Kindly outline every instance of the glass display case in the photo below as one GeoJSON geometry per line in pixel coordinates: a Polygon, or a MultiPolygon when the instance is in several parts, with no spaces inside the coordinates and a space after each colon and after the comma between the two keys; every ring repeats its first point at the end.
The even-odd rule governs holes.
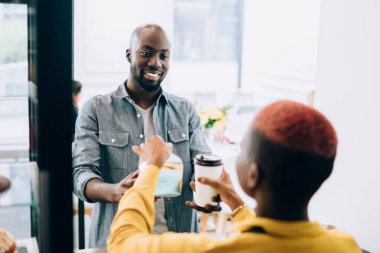
{"type": "Polygon", "coordinates": [[[18,241],[23,240],[30,241],[35,237],[41,252],[72,252],[72,212],[71,135],[71,113],[72,97],[71,92],[72,70],[72,1],[24,0],[0,0],[0,92],[0,174],[9,178],[12,182],[12,188],[0,196],[0,225],[10,232],[18,241]],[[62,244],[62,237],[67,241],[62,244]]]}
{"type": "Polygon", "coordinates": [[[0,175],[8,178],[11,182],[11,188],[7,191],[0,194],[0,226],[11,233],[15,239],[35,237],[37,233],[37,221],[36,217],[37,213],[37,188],[38,169],[35,162],[27,162],[23,163],[18,163],[0,164],[0,175]]]}

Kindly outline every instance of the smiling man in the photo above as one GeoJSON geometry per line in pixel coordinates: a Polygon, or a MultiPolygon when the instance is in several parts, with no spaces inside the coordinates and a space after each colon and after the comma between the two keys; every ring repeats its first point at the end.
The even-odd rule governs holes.
{"type": "MultiPolygon", "coordinates": [[[[138,28],[133,32],[130,43],[130,48],[127,49],[126,54],[127,59],[130,64],[130,73],[129,78],[127,81],[127,90],[132,93],[136,93],[136,95],[141,95],[142,92],[150,95],[150,97],[157,97],[161,91],[161,83],[166,76],[170,63],[170,43],[165,33],[160,26],[153,25],[149,25],[138,28]]],[[[149,101],[148,106],[154,99],[144,99],[149,101]]]]}
{"type": "MultiPolygon", "coordinates": [[[[113,92],[103,96],[96,96],[85,103],[80,110],[76,126],[76,133],[74,145],[73,164],[74,193],[81,199],[88,202],[96,202],[92,216],[89,243],[89,247],[105,247],[111,223],[117,209],[117,204],[122,196],[133,184],[137,177],[139,158],[130,148],[134,145],[139,145],[143,143],[153,135],[160,135],[165,141],[173,143],[173,152],[182,158],[184,165],[183,185],[188,186],[193,174],[192,160],[197,154],[210,152],[201,131],[200,119],[196,112],[195,108],[188,100],[175,96],[163,91],[161,84],[168,72],[170,63],[171,48],[170,43],[164,31],[159,25],[150,24],[137,27],[131,35],[130,45],[126,52],[126,57],[131,66],[128,79],[113,92]]],[[[198,232],[196,215],[195,211],[185,205],[185,201],[192,201],[193,195],[190,187],[183,187],[181,197],[160,199],[156,201],[155,206],[156,212],[153,233],[162,233],[167,231],[184,232],[198,232]]]]}

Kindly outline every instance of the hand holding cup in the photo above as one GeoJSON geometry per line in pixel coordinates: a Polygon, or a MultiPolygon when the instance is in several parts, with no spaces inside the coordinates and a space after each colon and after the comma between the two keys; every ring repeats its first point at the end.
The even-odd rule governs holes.
{"type": "MultiPolygon", "coordinates": [[[[215,180],[204,177],[197,178],[199,182],[203,184],[213,187],[219,194],[221,201],[225,203],[233,210],[244,203],[244,202],[236,192],[233,187],[229,174],[223,169],[222,174],[219,179],[215,180]]],[[[185,204],[197,210],[202,212],[209,213],[213,211],[220,211],[220,207],[218,206],[207,205],[203,207],[199,206],[193,202],[187,201],[185,204]]],[[[192,188],[192,183],[190,183],[192,188]]]]}

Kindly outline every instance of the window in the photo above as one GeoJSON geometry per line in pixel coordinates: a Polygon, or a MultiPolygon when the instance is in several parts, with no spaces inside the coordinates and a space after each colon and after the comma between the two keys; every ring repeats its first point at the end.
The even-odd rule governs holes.
{"type": "Polygon", "coordinates": [[[174,8],[173,61],[170,72],[170,89],[175,93],[182,96],[188,96],[197,92],[214,95],[217,103],[226,103],[219,98],[224,98],[238,87],[240,58],[239,51],[241,40],[239,33],[240,24],[242,17],[240,16],[241,0],[222,0],[218,1],[210,0],[198,0],[196,1],[174,0],[174,8]],[[217,89],[218,94],[214,94],[217,89]]]}
{"type": "Polygon", "coordinates": [[[192,1],[180,0],[176,0],[174,7],[174,44],[175,52],[173,61],[194,62],[214,61],[219,62],[234,61],[238,61],[238,37],[239,15],[239,0],[234,0],[206,1],[202,0],[192,1]]]}
{"type": "Polygon", "coordinates": [[[8,162],[16,160],[28,160],[29,152],[28,103],[28,91],[27,36],[27,6],[20,4],[0,4],[0,36],[1,40],[0,47],[0,162],[8,162]]]}

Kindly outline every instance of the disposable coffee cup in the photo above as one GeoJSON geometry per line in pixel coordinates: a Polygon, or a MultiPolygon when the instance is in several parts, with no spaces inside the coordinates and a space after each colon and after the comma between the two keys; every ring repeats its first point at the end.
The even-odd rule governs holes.
{"type": "Polygon", "coordinates": [[[201,177],[209,178],[214,180],[218,180],[221,177],[223,165],[222,160],[219,156],[215,155],[205,154],[199,154],[194,158],[195,180],[196,191],[195,194],[195,203],[199,206],[203,207],[207,205],[207,204],[212,205],[217,205],[217,202],[211,200],[219,194],[213,187],[203,184],[198,181],[198,178],[201,177]]]}

